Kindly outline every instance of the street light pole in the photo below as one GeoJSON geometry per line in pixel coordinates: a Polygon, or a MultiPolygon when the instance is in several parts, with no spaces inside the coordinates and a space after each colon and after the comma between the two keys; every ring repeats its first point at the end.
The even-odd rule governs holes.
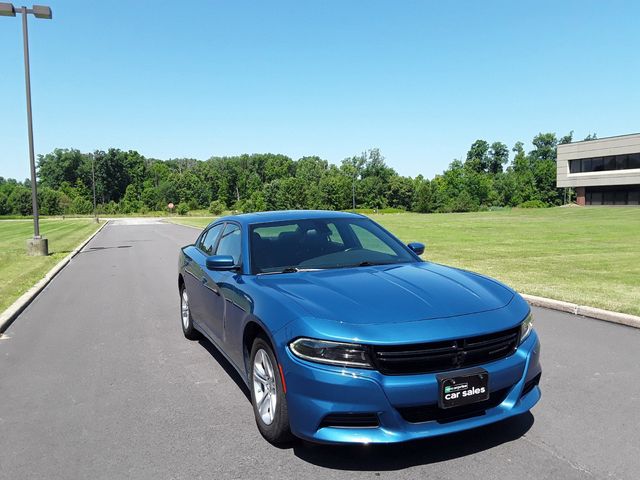
{"type": "Polygon", "coordinates": [[[95,154],[91,154],[92,162],[92,179],[93,201],[93,210],[94,220],[97,224],[99,222],[98,221],[96,209],[96,199],[95,178],[95,154]]]}
{"type": "Polygon", "coordinates": [[[37,197],[37,189],[35,163],[33,133],[31,93],[28,36],[27,7],[21,7],[23,34],[24,56],[25,79],[27,110],[28,135],[31,181],[32,199],[34,222],[34,239],[40,239],[39,224],[39,217],[37,197]]]}
{"type": "Polygon", "coordinates": [[[33,238],[27,241],[27,253],[30,255],[48,255],[48,240],[40,236],[37,191],[37,185],[35,161],[33,131],[31,93],[30,76],[29,48],[28,43],[28,29],[27,14],[33,14],[36,18],[47,19],[52,19],[52,14],[51,9],[46,6],[35,5],[30,9],[24,6],[17,9],[10,3],[0,3],[0,16],[16,16],[16,10],[20,12],[22,16],[25,78],[29,150],[32,202],[34,222],[34,234],[33,238]]]}
{"type": "Polygon", "coordinates": [[[355,189],[356,175],[353,176],[352,187],[352,210],[355,212],[356,205],[355,200],[355,189]]]}

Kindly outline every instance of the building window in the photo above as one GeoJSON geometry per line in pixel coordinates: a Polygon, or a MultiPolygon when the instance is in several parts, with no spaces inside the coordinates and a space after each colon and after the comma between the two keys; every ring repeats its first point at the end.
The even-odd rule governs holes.
{"type": "Polygon", "coordinates": [[[589,203],[587,204],[594,205],[601,205],[603,202],[603,195],[601,191],[588,191],[590,199],[589,203]]]}
{"type": "Polygon", "coordinates": [[[589,158],[573,160],[569,160],[569,173],[584,173],[606,171],[634,169],[640,169],[640,153],[628,154],[589,158]]]}
{"type": "Polygon", "coordinates": [[[629,192],[621,190],[623,191],[617,191],[615,192],[614,203],[616,205],[626,205],[627,203],[627,193],[629,192]]]}
{"type": "Polygon", "coordinates": [[[616,170],[620,170],[627,169],[628,167],[628,155],[617,155],[615,158],[615,168],[616,170]]]}
{"type": "Polygon", "coordinates": [[[640,205],[640,185],[630,185],[628,186],[616,186],[594,187],[586,187],[585,196],[585,201],[586,205],[640,205]]]}
{"type": "Polygon", "coordinates": [[[614,156],[606,156],[608,157],[603,157],[604,165],[604,170],[608,171],[617,169],[616,168],[616,157],[614,156]]]}
{"type": "Polygon", "coordinates": [[[614,192],[612,191],[607,191],[603,192],[603,204],[606,205],[613,205],[614,203],[614,192]]]}

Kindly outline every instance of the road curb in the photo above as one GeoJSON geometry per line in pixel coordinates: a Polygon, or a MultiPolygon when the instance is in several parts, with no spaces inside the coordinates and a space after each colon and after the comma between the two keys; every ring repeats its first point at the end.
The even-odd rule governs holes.
{"type": "Polygon", "coordinates": [[[110,222],[107,220],[91,235],[70,253],[45,274],[45,276],[0,314],[0,336],[36,297],[70,261],[74,257],[110,222]]]}
{"type": "Polygon", "coordinates": [[[577,304],[530,295],[522,294],[522,297],[531,305],[560,311],[565,312],[609,322],[628,326],[640,329],[640,317],[628,314],[610,311],[593,307],[579,305],[577,304]]]}

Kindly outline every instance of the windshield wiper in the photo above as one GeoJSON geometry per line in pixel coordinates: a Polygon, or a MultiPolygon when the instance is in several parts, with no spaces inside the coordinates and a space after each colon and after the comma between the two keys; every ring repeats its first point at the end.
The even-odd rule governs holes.
{"type": "Polygon", "coordinates": [[[280,270],[269,272],[262,272],[258,274],[260,275],[264,275],[283,274],[287,273],[306,272],[324,270],[321,268],[302,268],[293,266],[289,266],[284,268],[280,270]]]}
{"type": "Polygon", "coordinates": [[[301,271],[301,269],[297,267],[293,266],[289,266],[291,267],[287,267],[281,270],[279,273],[293,273],[301,271]]]}
{"type": "Polygon", "coordinates": [[[367,261],[363,261],[356,265],[360,267],[369,266],[384,265],[388,265],[395,262],[381,262],[367,261]]]}

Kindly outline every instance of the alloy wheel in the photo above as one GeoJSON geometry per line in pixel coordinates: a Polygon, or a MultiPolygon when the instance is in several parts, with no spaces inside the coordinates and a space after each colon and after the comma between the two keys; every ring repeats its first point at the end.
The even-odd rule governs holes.
{"type": "Polygon", "coordinates": [[[189,328],[190,320],[189,302],[188,295],[186,289],[183,289],[181,297],[181,315],[183,327],[186,331],[189,328]]]}
{"type": "Polygon", "coordinates": [[[254,396],[257,410],[264,424],[269,425],[273,422],[277,403],[277,390],[275,372],[274,367],[268,354],[263,349],[259,349],[255,355],[253,365],[253,384],[254,396]]]}

